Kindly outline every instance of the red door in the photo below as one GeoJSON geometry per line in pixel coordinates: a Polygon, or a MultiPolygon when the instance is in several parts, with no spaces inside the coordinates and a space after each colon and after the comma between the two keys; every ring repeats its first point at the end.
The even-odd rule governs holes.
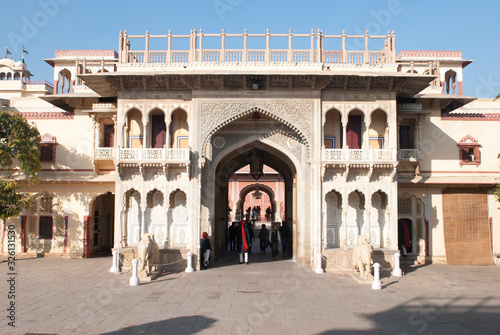
{"type": "Polygon", "coordinates": [[[348,123],[346,129],[346,136],[347,146],[351,149],[361,149],[361,115],[348,115],[348,123]]]}
{"type": "Polygon", "coordinates": [[[114,147],[114,125],[105,125],[104,132],[104,147],[114,147]]]}
{"type": "Polygon", "coordinates": [[[165,145],[166,135],[166,126],[163,115],[153,115],[152,118],[152,143],[151,143],[153,148],[161,148],[165,145]]]}

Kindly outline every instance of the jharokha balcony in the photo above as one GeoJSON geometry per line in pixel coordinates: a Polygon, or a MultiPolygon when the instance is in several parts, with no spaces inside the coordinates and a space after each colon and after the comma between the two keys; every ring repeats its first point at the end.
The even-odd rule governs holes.
{"type": "Polygon", "coordinates": [[[329,163],[354,164],[359,163],[364,164],[362,163],[385,164],[395,164],[396,160],[396,149],[350,149],[324,149],[324,162],[329,163]]]}
{"type": "Polygon", "coordinates": [[[94,152],[94,160],[111,160],[117,162],[118,164],[123,163],[172,163],[187,164],[190,160],[190,149],[166,148],[124,148],[102,147],[97,147],[94,152]]]}

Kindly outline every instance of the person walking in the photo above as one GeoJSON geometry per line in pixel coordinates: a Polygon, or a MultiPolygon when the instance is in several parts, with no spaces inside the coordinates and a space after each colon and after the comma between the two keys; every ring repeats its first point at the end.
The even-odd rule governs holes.
{"type": "Polygon", "coordinates": [[[279,234],[278,227],[276,223],[273,223],[271,233],[270,231],[269,238],[269,242],[271,246],[272,256],[273,260],[277,259],[278,253],[278,248],[279,238],[280,240],[279,234]]]}
{"type": "Polygon", "coordinates": [[[239,227],[237,227],[237,250],[239,254],[239,263],[242,264],[244,260],[247,265],[249,264],[248,254],[248,251],[251,246],[251,242],[247,226],[246,225],[246,221],[242,220],[239,227]]]}
{"type": "Polygon", "coordinates": [[[237,230],[236,224],[237,223],[233,222],[232,223],[228,230],[229,230],[229,250],[233,251],[236,250],[236,246],[237,230]]]}
{"type": "Polygon", "coordinates": [[[210,241],[208,238],[208,234],[207,232],[203,232],[202,234],[202,238],[200,242],[201,250],[201,254],[203,258],[204,262],[203,265],[205,269],[208,265],[211,250],[212,250],[211,246],[210,241]]]}
{"type": "Polygon", "coordinates": [[[280,237],[281,239],[282,251],[284,258],[287,254],[287,247],[288,241],[291,236],[290,237],[291,234],[289,229],[285,221],[282,221],[282,225],[279,229],[280,237]]]}
{"type": "Polygon", "coordinates": [[[262,224],[261,227],[259,235],[260,245],[260,251],[265,254],[267,246],[268,243],[269,233],[267,229],[265,224],[262,224]]]}
{"type": "Polygon", "coordinates": [[[251,215],[252,223],[255,228],[255,224],[258,218],[258,213],[256,208],[254,207],[252,210],[251,215]]]}

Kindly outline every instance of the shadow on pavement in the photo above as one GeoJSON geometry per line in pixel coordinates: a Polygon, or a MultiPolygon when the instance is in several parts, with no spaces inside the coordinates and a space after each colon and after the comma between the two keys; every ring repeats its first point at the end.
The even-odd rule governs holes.
{"type": "Polygon", "coordinates": [[[105,333],[110,335],[114,334],[118,335],[131,334],[193,334],[199,333],[208,328],[218,320],[201,316],[190,316],[188,317],[178,317],[144,324],[125,327],[119,330],[105,333]]]}

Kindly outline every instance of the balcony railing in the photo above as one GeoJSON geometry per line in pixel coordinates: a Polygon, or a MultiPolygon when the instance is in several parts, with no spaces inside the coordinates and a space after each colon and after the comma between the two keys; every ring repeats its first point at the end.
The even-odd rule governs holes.
{"type": "Polygon", "coordinates": [[[189,149],[163,148],[117,148],[119,149],[103,147],[97,147],[94,152],[94,159],[101,160],[109,159],[110,160],[115,160],[122,162],[188,162],[190,158],[189,153],[189,149]]]}
{"type": "Polygon", "coordinates": [[[324,149],[324,161],[329,162],[392,162],[396,160],[396,149],[324,149]]]}
{"type": "Polygon", "coordinates": [[[417,149],[399,149],[398,155],[398,159],[402,161],[415,161],[420,159],[420,151],[417,149]]]}
{"type": "Polygon", "coordinates": [[[115,148],[111,147],[97,147],[99,148],[95,148],[94,155],[94,159],[104,160],[105,159],[113,159],[115,155],[115,148]]]}

